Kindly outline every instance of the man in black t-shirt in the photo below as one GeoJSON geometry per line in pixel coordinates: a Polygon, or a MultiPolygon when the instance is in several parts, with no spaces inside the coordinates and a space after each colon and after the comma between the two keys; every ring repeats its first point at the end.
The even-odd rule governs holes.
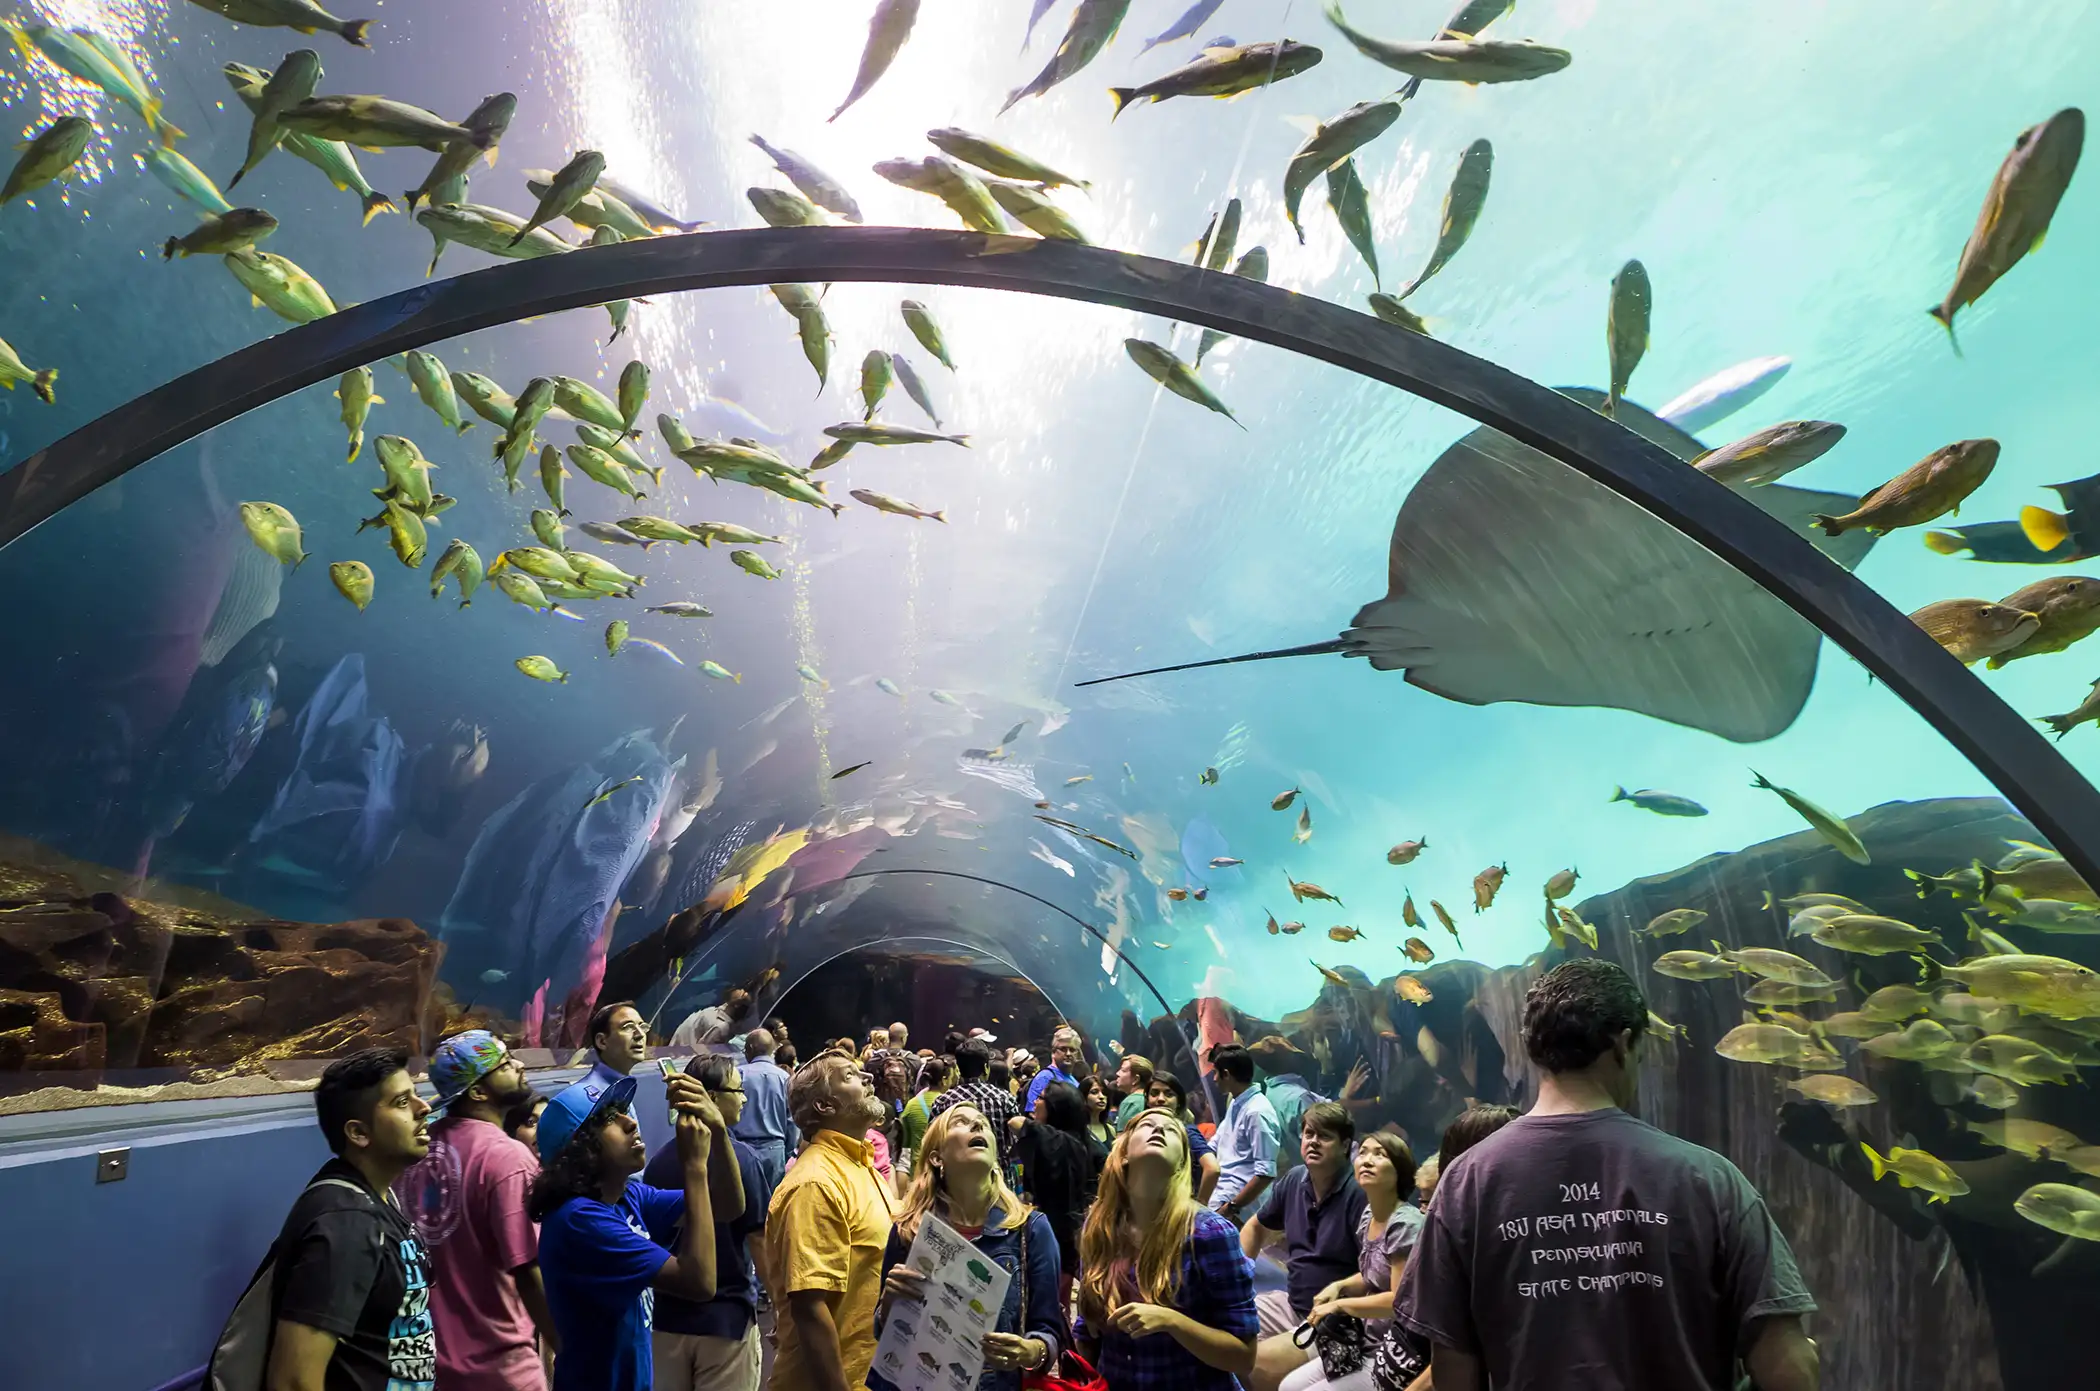
{"type": "Polygon", "coordinates": [[[1650,1016],[1636,984],[1611,961],[1582,957],[1549,971],[1528,993],[1522,1027],[1527,1053],[1543,1072],[1537,1106],[1464,1154],[1440,1178],[1396,1301],[1397,1321],[1433,1344],[1432,1377],[1437,1391],[1730,1391],[1739,1359],[1760,1391],[1817,1391],[1819,1358],[1801,1320],[1816,1307],[1761,1196],[1726,1158],[1648,1126],[1630,1114],[1638,1071],[1633,1056],[1650,1016]]]}
{"type": "Polygon", "coordinates": [[[327,1068],[314,1094],[317,1118],[335,1158],[322,1168],[295,1202],[277,1241],[272,1301],[274,1323],[265,1391],[429,1391],[436,1379],[436,1342],[429,1310],[429,1261],[414,1227],[392,1200],[392,1183],[430,1149],[426,1121],[431,1108],[417,1094],[404,1051],[377,1047],[338,1060],[327,1068]]]}

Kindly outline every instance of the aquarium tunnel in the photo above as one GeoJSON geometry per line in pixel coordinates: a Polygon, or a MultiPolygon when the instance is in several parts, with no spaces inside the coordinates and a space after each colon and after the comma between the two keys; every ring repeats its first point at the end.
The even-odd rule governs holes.
{"type": "Polygon", "coordinates": [[[329,1060],[381,1043],[422,1058],[460,1029],[495,1031],[549,1091],[581,1073],[592,1008],[632,999],[664,1054],[680,1022],[738,989],[808,1043],[905,1021],[916,1043],[976,1025],[1042,1055],[1063,1020],[1104,1072],[1141,1053],[1205,1094],[1205,1045],[1281,1036],[1328,1096],[1362,1070],[1365,1111],[1425,1152],[1470,1101],[1529,1104],[1538,1085],[1518,1037],[1526,988],[1572,956],[1618,961],[1647,995],[1640,1115],[1733,1161],[1765,1196],[1813,1291],[1825,1387],[2056,1391],[2090,1377],[2100,1270],[2100,645],[2099,427],[2100,199],[2076,173],[2100,4],[2002,17],[1952,0],[1739,6],[1415,0],[769,0],[767,4],[0,0],[0,170],[0,717],[0,1287],[10,1291],[0,1385],[130,1391],[184,1388],[323,1150],[309,1093],[329,1060]],[[1925,1155],[1940,1193],[1881,1172],[1894,1148],[1925,1155]]]}

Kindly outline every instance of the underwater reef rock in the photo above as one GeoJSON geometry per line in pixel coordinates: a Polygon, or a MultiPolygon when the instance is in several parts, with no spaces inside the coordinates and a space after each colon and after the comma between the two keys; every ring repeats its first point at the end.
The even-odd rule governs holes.
{"type": "Polygon", "coordinates": [[[64,858],[29,842],[0,836],[0,1090],[18,1090],[50,1080],[35,1074],[79,1074],[64,1080],[93,1088],[105,1071],[251,1069],[269,1060],[334,1056],[363,1046],[392,1045],[416,1049],[442,950],[412,922],[393,918],[320,924],[276,920],[215,896],[180,890],[132,898],[119,872],[64,858]]]}

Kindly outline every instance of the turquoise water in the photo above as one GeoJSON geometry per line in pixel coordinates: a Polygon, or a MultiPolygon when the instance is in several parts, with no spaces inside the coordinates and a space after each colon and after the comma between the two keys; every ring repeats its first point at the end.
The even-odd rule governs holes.
{"type": "MultiPolygon", "coordinates": [[[[649,512],[753,526],[782,579],[742,575],[718,547],[592,548],[647,577],[640,601],[697,600],[718,616],[675,620],[609,600],[567,624],[482,592],[466,612],[429,597],[369,530],[372,451],[348,465],[329,387],[309,388],[151,463],[7,550],[18,660],[4,830],[163,888],[210,888],[265,915],[310,921],[403,916],[443,943],[450,995],[517,1023],[588,984],[594,944],[616,954],[703,898],[732,849],[805,826],[832,858],[762,882],[727,926],[683,951],[666,1021],[733,981],[783,988],[838,951],[920,931],[997,954],[1103,1039],[1203,995],[1270,1026],[1314,1005],[1323,964],[1380,983],[1408,966],[1403,940],[1499,969],[1549,949],[1538,887],[1562,868],[1581,871],[1570,903],[1808,829],[1750,770],[1849,818],[1886,803],[1995,796],[1990,784],[1862,669],[1825,643],[1806,707],[1778,737],[1746,745],[1624,710],[1456,702],[1331,655],[1073,688],[1096,675],[1329,639],[1385,590],[1387,545],[1408,490],[1472,423],[1387,388],[1247,342],[1214,349],[1202,374],[1247,429],[1156,389],[1122,353],[1134,334],[1193,350],[1194,332],[1104,308],[984,292],[840,284],[822,301],[836,342],[821,395],[786,315],[758,288],[658,298],[614,345],[594,308],[431,346],[449,368],[487,373],[511,391],[550,371],[612,386],[631,357],[653,367],[652,401],[702,435],[753,430],[802,462],[859,409],[858,362],[870,347],[905,353],[969,447],[860,448],[829,475],[841,518],[689,474],[650,431],[637,446],[670,471],[643,507],[572,477],[572,524],[649,512]],[[368,700],[335,764],[344,804],[288,831],[302,714],[346,654],[361,655],[368,700]],[[230,505],[272,499],[297,514],[313,559],[288,576],[259,561],[230,505]],[[872,869],[948,869],[1027,888],[1091,922],[1123,956],[1038,904],[958,878],[826,879],[872,869]],[[282,712],[220,785],[212,712],[282,712]],[[937,314],[959,370],[933,364],[896,313],[913,296],[937,314]],[[1608,800],[1618,786],[1680,793],[1711,814],[1671,819],[1608,800]],[[369,563],[379,592],[360,614],[329,588],[327,564],[369,563]],[[486,732],[486,772],[441,777],[460,723],[486,732]],[[881,515],[845,499],[866,487],[945,513],[945,524],[881,515]],[[1450,908],[1465,942],[1400,926],[1407,898],[1450,908]],[[601,643],[614,613],[686,663],[601,643]],[[553,890],[561,911],[497,901],[513,876],[553,890]],[[1039,800],[1137,859],[1032,820],[1039,800]],[[572,679],[543,687],[512,669],[525,654],[549,655],[572,679]],[[1501,864],[1508,885],[1476,914],[1473,876],[1501,864]],[[645,781],[582,820],[582,801],[632,773],[645,781]],[[1344,901],[1292,903],[1285,872],[1344,901]],[[200,663],[204,633],[249,645],[200,663]],[[1389,866],[1387,848],[1423,837],[1418,861],[1389,866]],[[1290,942],[1265,931],[1268,914],[1308,925],[1290,942]]],[[[1634,257],[1654,281],[1653,342],[1627,393],[1650,410],[1732,363],[1784,354],[1793,366],[1773,390],[1701,437],[1710,446],[1791,417],[1843,422],[1845,441],[1787,483],[1857,496],[1952,439],[1996,437],[2004,455],[1957,521],[2007,519],[2089,469],[2100,212],[2090,177],[2072,182],[2047,242],[1960,319],[1962,358],[1931,318],[1992,175],[2018,131],[2083,98],[2100,57],[2100,15],[2081,3],[2018,13],[1960,4],[1615,5],[1525,0],[1491,32],[1569,49],[1568,70],[1528,84],[1430,84],[1359,158],[1388,290],[1426,261],[1459,151],[1492,140],[1494,183],[1471,242],[1411,301],[1435,336],[1546,384],[1604,386],[1609,282],[1634,257]]],[[[1045,97],[992,113],[1048,57],[1067,5],[1019,52],[1027,5],[932,0],[889,74],[833,124],[864,42],[865,5],[432,4],[380,10],[373,51],[229,25],[190,5],[32,6],[123,40],[164,92],[187,155],[223,184],[249,127],[216,69],[311,42],[329,71],[321,90],[387,93],[455,118],[494,90],[520,96],[497,166],[474,170],[473,199],[528,213],[521,173],[587,148],[681,217],[755,227],[745,187],[785,184],[746,136],[799,151],[848,186],[871,222],[954,227],[949,212],[868,172],[944,124],[981,130],[1093,183],[1056,199],[1099,245],[1184,260],[1213,209],[1243,200],[1239,247],[1267,246],[1273,285],[1360,307],[1375,284],[1313,187],[1300,246],[1280,204],[1297,125],[1393,89],[1309,4],[1229,0],[1201,34],[1317,43],[1326,60],[1267,92],[1133,107],[1111,123],[1104,86],[1157,77],[1195,45],[1137,50],[1184,6],[1143,0],[1099,61],[1045,97]]],[[[138,393],[282,327],[207,257],[164,264],[153,250],[191,216],[132,160],[146,138],[133,115],[11,53],[0,60],[10,130],[70,111],[97,120],[87,179],[0,210],[0,334],[34,365],[60,367],[57,406],[0,394],[0,453],[9,464],[138,393]]],[[[241,184],[283,224],[270,242],[347,304],[417,284],[431,240],[398,214],[359,227],[355,199],[279,152],[241,184]]],[[[462,535],[485,557],[524,543],[537,488],[505,493],[483,424],[456,440],[385,364],[369,432],[412,435],[459,504],[433,527],[430,557],[462,535]]],[[[1705,871],[1732,909],[1676,943],[1631,939],[1633,891],[1581,909],[1624,960],[1786,931],[1754,910],[1761,893],[1828,889],[1850,870],[1814,840],[1705,871]]],[[[1843,881],[1884,913],[1931,913],[1953,959],[1972,950],[1945,899],[1922,909],[1897,869],[1938,873],[2005,853],[2009,821],[1962,839],[1882,813],[1873,877],[1843,881]]],[[[1857,573],[1898,607],[2005,594],[2051,571],[1934,555],[1914,527],[1880,540],[1857,573]]],[[[2025,716],[2072,710],[2096,673],[2081,647],[1977,674],[2025,716]]],[[[1645,975],[1703,1060],[1736,1018],[1733,987],[1645,975]]],[[[1333,1039],[1405,1074],[1418,1020],[1399,1004],[1333,1039]]],[[[1349,18],[1377,35],[1426,36],[1440,7],[1359,0],[1349,18]]],[[[428,154],[361,154],[381,191],[414,186],[428,154]]],[[[1846,1384],[1902,1384],[1886,1330],[1846,1384]]],[[[1739,1117],[1711,1122],[1769,1184],[1794,1151],[1754,1160],[1739,1117]]],[[[1883,1144],[1924,1133],[1910,1112],[1865,1130],[1883,1144]]],[[[2100,741],[2080,728],[2060,748],[2090,775],[2100,741]]],[[[1561,596],[1605,614],[1637,593],[1561,596]]],[[[1921,1299],[1954,1298],[1909,1254],[1921,1299]]],[[[894,387],[881,418],[926,425],[894,387]]],[[[1485,625],[1480,642],[1524,645],[1540,635],[1485,625]]],[[[440,275],[492,263],[455,245],[440,275]]],[[[2025,941],[2079,959],[2081,938],[2025,941]]],[[[1526,568],[1523,544],[1482,565],[1526,568]]],[[[1572,538],[1608,556],[1619,536],[1572,538]]]]}

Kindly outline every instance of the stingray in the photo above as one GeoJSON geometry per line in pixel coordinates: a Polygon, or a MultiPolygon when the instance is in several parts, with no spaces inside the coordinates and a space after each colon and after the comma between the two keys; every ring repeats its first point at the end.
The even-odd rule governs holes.
{"type": "MultiPolygon", "coordinates": [[[[1822,634],[1730,564],[1609,487],[1484,426],[1447,448],[1411,490],[1396,519],[1389,555],[1389,593],[1364,607],[1339,639],[1128,674],[1135,676],[1286,656],[1333,654],[1365,658],[1379,671],[1403,670],[1408,683],[1453,701],[1477,705],[1505,702],[1628,710],[1746,743],[1770,739],[1787,729],[1803,709],[1813,683],[1822,634]]],[[[1749,499],[1850,571],[1864,559],[1874,539],[1861,531],[1830,539],[1817,535],[1808,518],[1832,505],[1852,506],[1854,496],[1772,485],[1742,490],[1749,499]]],[[[1694,437],[1637,406],[1622,403],[1619,422],[1685,460],[1704,448],[1694,437]]],[[[1595,388],[1563,388],[1564,394],[1595,408],[1605,399],[1595,388]]]]}

